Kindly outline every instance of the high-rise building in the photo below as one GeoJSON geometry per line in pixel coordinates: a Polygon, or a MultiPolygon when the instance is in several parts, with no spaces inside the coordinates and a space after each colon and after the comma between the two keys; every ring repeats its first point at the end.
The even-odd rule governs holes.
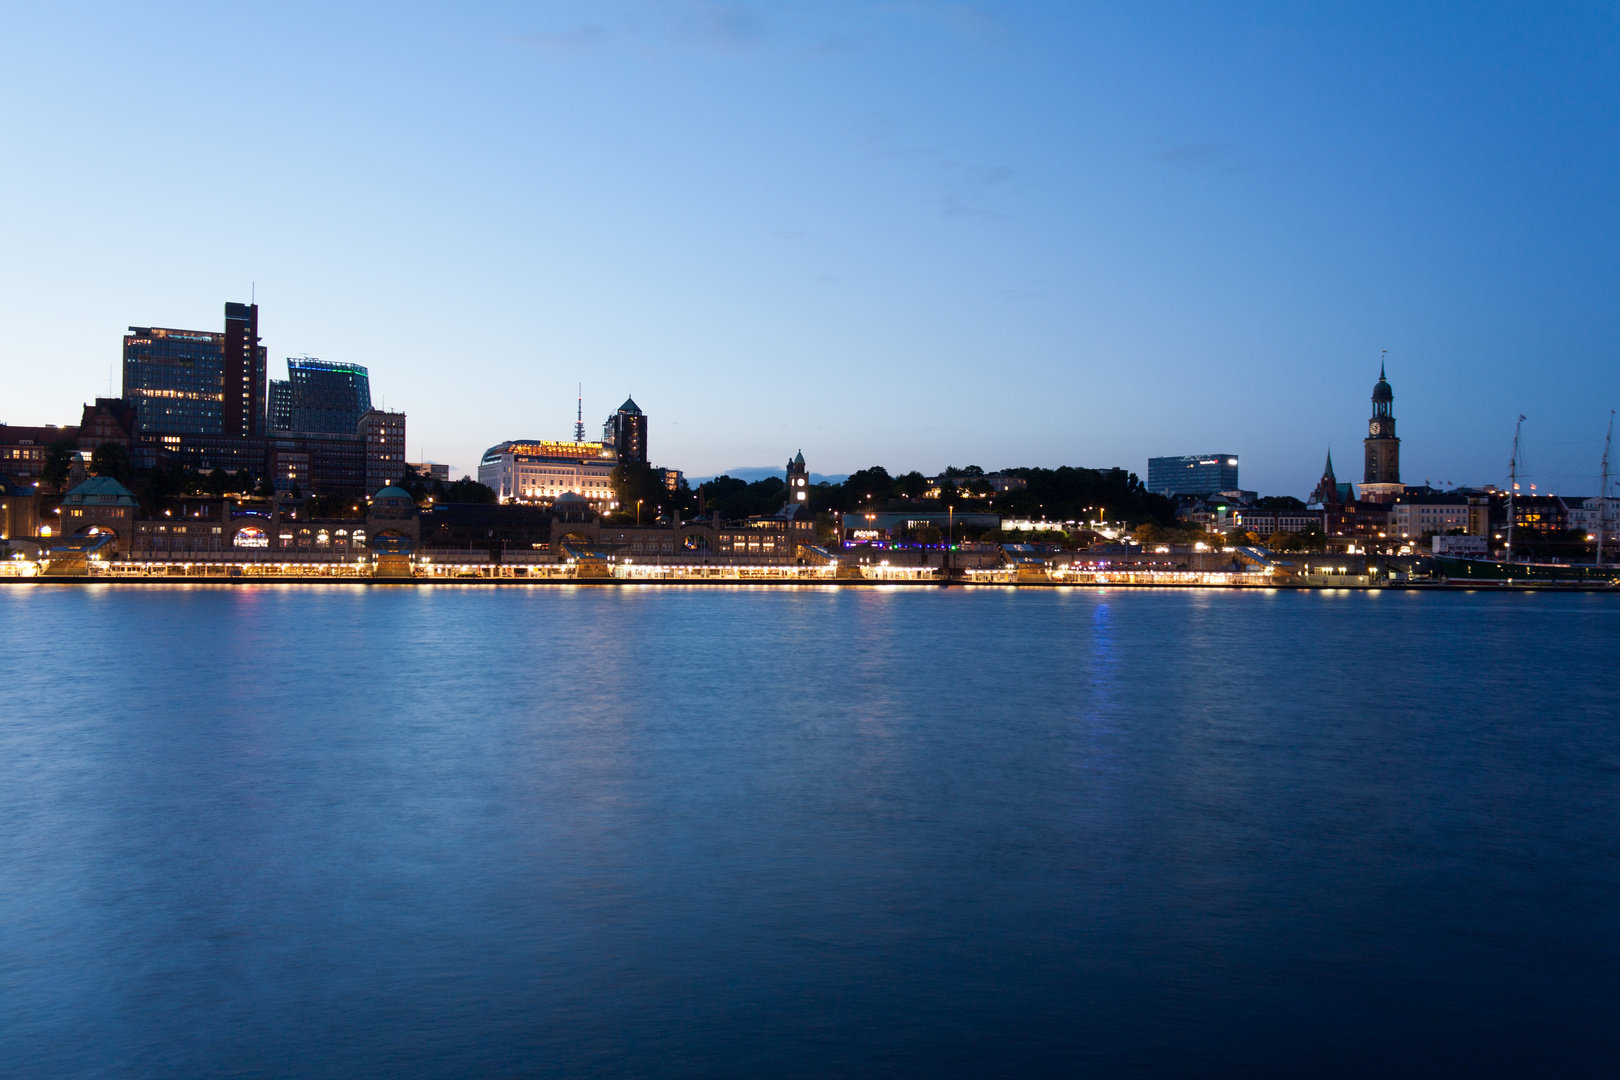
{"type": "Polygon", "coordinates": [[[1150,492],[1168,496],[1182,494],[1200,495],[1239,490],[1239,462],[1236,454],[1208,454],[1149,458],[1147,487],[1150,492]]]}
{"type": "Polygon", "coordinates": [[[1365,458],[1364,479],[1360,494],[1362,500],[1375,503],[1392,503],[1404,493],[1405,487],[1400,481],[1399,459],[1400,441],[1396,434],[1396,423],[1392,413],[1393,392],[1381,363],[1380,376],[1372,392],[1373,413],[1369,421],[1368,436],[1364,441],[1365,458]]]}
{"type": "Polygon", "coordinates": [[[265,398],[268,369],[267,350],[261,345],[258,330],[258,306],[227,303],[225,307],[225,328],[222,355],[221,435],[247,437],[263,435],[265,427],[265,398]]]}
{"type": "Polygon", "coordinates": [[[123,340],[123,396],[135,409],[139,431],[175,435],[217,435],[243,437],[262,434],[267,354],[257,335],[258,306],[227,303],[224,333],[156,327],[130,327],[123,340]]]}
{"type": "Polygon", "coordinates": [[[290,380],[272,380],[268,383],[267,406],[268,429],[270,433],[292,431],[292,395],[290,380]]]}
{"type": "MultiPolygon", "coordinates": [[[[226,304],[224,333],[132,326],[124,339],[124,393],[135,415],[131,454],[138,468],[167,462],[195,469],[245,470],[271,479],[281,490],[295,488],[307,494],[362,495],[404,474],[405,414],[372,412],[367,369],[358,365],[327,363],[311,358],[288,359],[289,379],[267,380],[267,351],[259,342],[257,305],[226,304]]],[[[99,400],[97,416],[113,414],[100,406],[118,403],[99,400]]]]}
{"type": "Polygon", "coordinates": [[[613,449],[619,461],[645,465],[649,463],[647,432],[647,417],[630,397],[604,424],[603,443],[613,449]]]}
{"type": "Polygon", "coordinates": [[[136,408],[138,428],[143,432],[218,435],[221,421],[223,335],[214,332],[153,327],[130,327],[123,340],[123,396],[136,408]]]}
{"type": "Polygon", "coordinates": [[[406,417],[405,413],[380,410],[368,410],[359,418],[357,431],[365,441],[367,492],[374,492],[401,478],[405,473],[406,417]]]}
{"type": "Polygon", "coordinates": [[[359,365],[325,362],[309,357],[287,359],[290,393],[290,430],[298,432],[351,434],[356,432],[361,417],[372,408],[367,368],[359,365]]]}

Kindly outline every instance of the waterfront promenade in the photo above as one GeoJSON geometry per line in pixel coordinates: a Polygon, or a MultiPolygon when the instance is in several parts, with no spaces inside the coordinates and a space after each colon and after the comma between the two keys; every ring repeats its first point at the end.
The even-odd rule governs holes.
{"type": "Polygon", "coordinates": [[[338,584],[367,586],[602,587],[674,587],[879,588],[1115,589],[1338,590],[1494,591],[1536,590],[1620,593],[1615,582],[1588,581],[1486,580],[1473,581],[1368,579],[1364,574],[1308,581],[1250,573],[1176,572],[1055,573],[1038,576],[1003,570],[969,572],[946,577],[933,570],[910,568],[865,568],[868,572],[844,575],[819,569],[801,571],[783,567],[647,568],[633,572],[578,576],[566,568],[480,566],[412,576],[378,576],[354,567],[305,566],[297,574],[213,564],[188,567],[106,570],[74,575],[30,574],[0,575],[0,584],[169,586],[176,585],[247,586],[313,586],[338,584]]]}

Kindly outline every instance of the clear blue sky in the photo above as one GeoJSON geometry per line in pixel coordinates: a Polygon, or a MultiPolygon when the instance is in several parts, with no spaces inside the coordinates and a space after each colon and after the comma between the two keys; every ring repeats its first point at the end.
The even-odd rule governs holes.
{"type": "Polygon", "coordinates": [[[1620,12],[1614,4],[1042,4],[599,2],[429,5],[8,5],[0,23],[0,312],[5,320],[0,422],[74,422],[81,402],[104,393],[127,324],[218,327],[224,302],[257,294],[274,373],[300,353],[368,365],[375,396],[409,412],[410,451],[471,470],[484,447],[511,437],[567,437],[581,380],[591,428],[631,390],[649,414],[655,462],[699,474],[781,462],[801,447],[815,471],[1116,463],[1143,474],[1149,454],[1238,452],[1247,488],[1305,495],[1331,441],[1344,479],[1356,479],[1379,351],[1388,348],[1407,481],[1498,482],[1522,411],[1531,472],[1568,493],[1594,491],[1603,429],[1620,396],[1620,12]]]}

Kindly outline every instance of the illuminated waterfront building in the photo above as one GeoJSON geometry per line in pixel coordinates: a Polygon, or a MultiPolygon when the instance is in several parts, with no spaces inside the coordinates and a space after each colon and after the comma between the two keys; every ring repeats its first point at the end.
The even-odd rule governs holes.
{"type": "Polygon", "coordinates": [[[980,531],[1002,528],[1003,519],[999,514],[962,512],[911,510],[907,511],[883,512],[874,511],[845,513],[841,514],[842,536],[846,542],[887,541],[899,540],[924,528],[931,528],[943,533],[952,530],[969,528],[980,531]]]}
{"type": "Polygon", "coordinates": [[[131,550],[139,508],[133,493],[112,477],[90,477],[63,495],[60,511],[60,535],[65,537],[76,536],[92,536],[109,532],[114,534],[113,549],[120,554],[131,550]]]}
{"type": "Polygon", "coordinates": [[[14,538],[33,538],[38,532],[38,509],[39,497],[37,489],[31,485],[25,486],[9,480],[4,474],[0,474],[0,541],[8,541],[14,538]]]}
{"type": "Polygon", "coordinates": [[[611,479],[619,460],[613,448],[601,442],[567,442],[544,440],[516,440],[499,444],[486,451],[479,464],[477,481],[494,490],[501,501],[550,505],[561,495],[571,492],[584,498],[599,510],[616,508],[611,479]]]}
{"type": "Polygon", "coordinates": [[[1236,454],[1207,454],[1149,458],[1147,487],[1150,492],[1167,496],[1182,494],[1204,495],[1239,490],[1239,461],[1236,454]]]}
{"type": "Polygon", "coordinates": [[[1292,508],[1268,508],[1249,506],[1240,506],[1232,509],[1231,524],[1245,531],[1257,533],[1262,540],[1277,532],[1298,533],[1313,529],[1325,533],[1327,524],[1325,511],[1320,509],[1292,508]]]}

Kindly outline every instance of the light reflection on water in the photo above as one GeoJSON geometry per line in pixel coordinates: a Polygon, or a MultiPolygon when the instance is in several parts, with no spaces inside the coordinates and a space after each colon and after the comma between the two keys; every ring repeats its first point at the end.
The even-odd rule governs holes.
{"type": "Polygon", "coordinates": [[[1602,1074],[1612,1059],[1620,937],[1620,746],[1609,676],[1620,645],[1620,603],[1607,596],[1150,591],[693,588],[387,589],[330,586],[0,587],[0,686],[0,1061],[12,1075],[526,1075],[1098,1072],[1602,1074]]]}

